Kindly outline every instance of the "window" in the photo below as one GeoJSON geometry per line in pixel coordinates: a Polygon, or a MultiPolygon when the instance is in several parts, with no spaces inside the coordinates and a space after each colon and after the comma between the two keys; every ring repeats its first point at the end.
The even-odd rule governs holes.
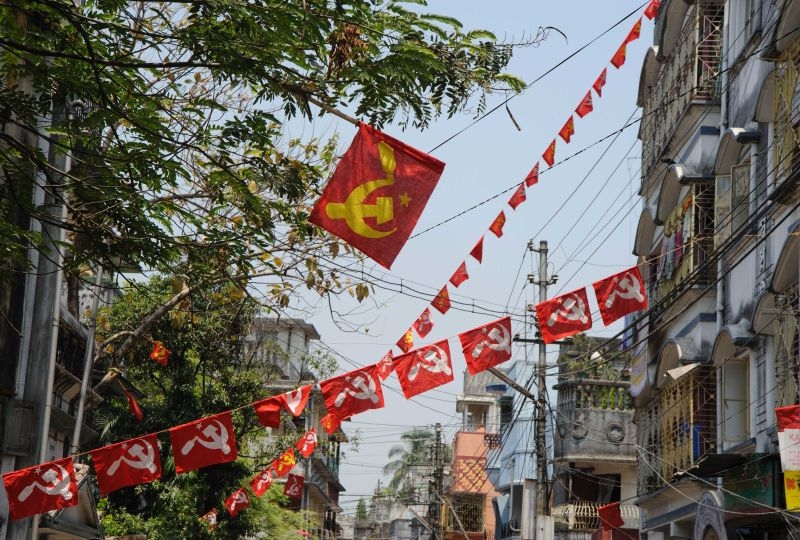
{"type": "Polygon", "coordinates": [[[750,163],[748,162],[731,167],[731,215],[730,219],[732,227],[731,232],[734,234],[741,233],[748,222],[750,210],[750,163]]]}
{"type": "Polygon", "coordinates": [[[727,359],[722,365],[723,398],[722,411],[723,443],[734,444],[744,441],[749,435],[749,384],[748,363],[747,359],[737,358],[735,359],[727,359]]]}
{"type": "Polygon", "coordinates": [[[716,250],[729,239],[731,234],[731,222],[730,218],[731,206],[731,179],[730,175],[721,175],[716,177],[715,204],[715,224],[714,247],[716,250]]]}

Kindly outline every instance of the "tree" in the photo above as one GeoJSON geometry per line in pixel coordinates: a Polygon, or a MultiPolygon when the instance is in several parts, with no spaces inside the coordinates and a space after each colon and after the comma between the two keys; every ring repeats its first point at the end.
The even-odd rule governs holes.
{"type": "Polygon", "coordinates": [[[415,428],[400,435],[403,444],[393,446],[388,453],[389,462],[383,467],[383,473],[391,476],[388,486],[396,492],[400,491],[410,474],[414,473],[415,469],[423,466],[430,467],[432,460],[431,453],[434,436],[432,431],[422,428],[415,428]]]}
{"type": "Polygon", "coordinates": [[[367,521],[368,517],[367,505],[365,499],[361,498],[357,503],[356,514],[356,520],[361,521],[367,521]]]}

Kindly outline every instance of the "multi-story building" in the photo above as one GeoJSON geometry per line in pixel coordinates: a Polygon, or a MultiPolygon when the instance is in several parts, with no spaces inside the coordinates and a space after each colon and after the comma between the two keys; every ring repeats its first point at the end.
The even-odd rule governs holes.
{"type": "Polygon", "coordinates": [[[633,251],[646,278],[650,307],[647,317],[638,324],[631,378],[638,443],[638,504],[643,514],[641,530],[649,538],[786,538],[794,527],[785,514],[777,449],[774,407],[798,402],[798,281],[800,197],[800,78],[800,2],[793,0],[663,0],[657,17],[653,44],[643,62],[638,98],[643,114],[640,131],[642,146],[642,208],[633,251]]]}
{"type": "Polygon", "coordinates": [[[588,540],[601,525],[597,508],[612,503],[619,503],[625,526],[620,532],[623,538],[638,538],[639,510],[635,505],[636,491],[636,433],[633,421],[633,401],[628,391],[630,383],[626,356],[620,353],[620,341],[586,337],[581,335],[560,347],[558,383],[554,387],[558,392],[553,439],[552,515],[554,519],[555,537],[562,540],[588,540]]]}

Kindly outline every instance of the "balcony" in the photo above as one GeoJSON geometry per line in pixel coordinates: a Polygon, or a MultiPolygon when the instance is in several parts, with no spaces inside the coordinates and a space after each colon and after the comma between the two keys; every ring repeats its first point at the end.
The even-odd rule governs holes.
{"type": "Polygon", "coordinates": [[[774,141],[772,150],[775,173],[773,186],[774,190],[771,197],[787,203],[795,201],[800,192],[796,187],[800,174],[800,115],[798,83],[800,68],[800,39],[796,39],[782,55],[780,61],[775,64],[775,76],[773,98],[774,124],[773,133],[774,141]]]}
{"type": "Polygon", "coordinates": [[[705,106],[719,98],[718,74],[720,70],[722,37],[723,3],[707,0],[696,0],[690,8],[674,50],[663,62],[654,81],[642,90],[643,119],[640,131],[642,143],[642,165],[645,180],[649,177],[674,138],[680,140],[694,127],[694,118],[688,113],[693,105],[705,106]]]}
{"type": "MultiPolygon", "coordinates": [[[[579,532],[589,532],[598,529],[602,526],[597,509],[606,503],[601,503],[585,501],[578,501],[572,503],[555,506],[551,513],[554,519],[555,529],[560,532],[570,531],[579,532]]],[[[638,530],[640,523],[640,510],[638,506],[627,504],[621,504],[620,509],[624,523],[624,528],[638,530]]]]}

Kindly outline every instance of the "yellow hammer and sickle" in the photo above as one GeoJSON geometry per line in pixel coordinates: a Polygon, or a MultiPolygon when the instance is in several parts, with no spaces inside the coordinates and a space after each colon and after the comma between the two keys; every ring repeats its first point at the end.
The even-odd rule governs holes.
{"type": "Polygon", "coordinates": [[[344,219],[350,229],[361,236],[374,239],[383,238],[395,232],[396,228],[386,231],[380,231],[373,228],[364,222],[365,217],[375,217],[378,225],[393,220],[393,201],[391,197],[377,197],[375,204],[364,204],[365,199],[374,191],[382,187],[389,186],[394,183],[394,172],[396,165],[393,149],[387,144],[379,141],[378,148],[382,168],[386,175],[385,179],[371,180],[356,186],[349,194],[344,202],[331,202],[326,205],[326,214],[333,219],[344,219]]]}

